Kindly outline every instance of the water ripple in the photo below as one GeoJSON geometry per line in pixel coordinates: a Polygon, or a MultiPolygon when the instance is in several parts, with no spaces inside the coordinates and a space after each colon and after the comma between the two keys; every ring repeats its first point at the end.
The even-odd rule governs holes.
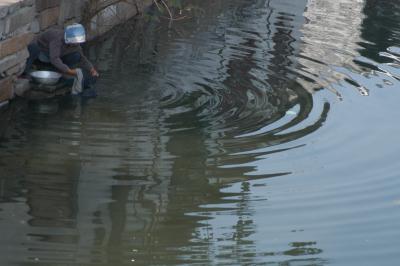
{"type": "Polygon", "coordinates": [[[99,97],[93,100],[68,98],[14,104],[1,115],[0,142],[0,223],[2,231],[0,262],[9,265],[177,265],[181,264],[262,265],[324,265],[332,263],[359,265],[396,265],[399,232],[397,228],[399,201],[397,174],[400,170],[397,162],[399,129],[397,125],[400,70],[399,28],[396,17],[400,6],[392,1],[315,1],[266,0],[194,1],[182,11],[188,19],[165,23],[147,23],[143,40],[131,34],[132,24],[123,25],[102,42],[95,42],[91,50],[102,75],[98,85],[99,97]]]}

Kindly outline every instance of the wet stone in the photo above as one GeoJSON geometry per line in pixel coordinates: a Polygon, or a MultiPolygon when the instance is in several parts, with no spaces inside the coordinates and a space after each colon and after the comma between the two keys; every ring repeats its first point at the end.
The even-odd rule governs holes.
{"type": "Polygon", "coordinates": [[[14,92],[16,95],[21,97],[22,96],[31,88],[31,85],[28,79],[17,79],[14,84],[14,92]]]}
{"type": "Polygon", "coordinates": [[[4,101],[0,102],[0,110],[8,106],[9,102],[8,100],[6,101],[4,101]]]}
{"type": "Polygon", "coordinates": [[[60,82],[54,85],[49,85],[34,83],[32,83],[32,90],[37,91],[45,92],[50,93],[52,93],[56,91],[65,87],[66,87],[64,83],[60,82]]]}
{"type": "Polygon", "coordinates": [[[48,85],[33,83],[31,83],[31,89],[27,91],[23,94],[23,97],[32,100],[48,99],[51,98],[58,96],[63,96],[71,93],[71,88],[63,83],[59,83],[54,85],[48,85]]]}

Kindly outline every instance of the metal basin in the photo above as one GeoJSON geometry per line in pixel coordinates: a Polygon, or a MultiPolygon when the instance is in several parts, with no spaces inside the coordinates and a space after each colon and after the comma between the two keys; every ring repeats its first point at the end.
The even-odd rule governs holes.
{"type": "Polygon", "coordinates": [[[33,71],[35,72],[31,72],[30,74],[35,81],[39,83],[49,85],[53,85],[57,83],[61,77],[62,76],[60,73],[52,71],[33,71]]]}

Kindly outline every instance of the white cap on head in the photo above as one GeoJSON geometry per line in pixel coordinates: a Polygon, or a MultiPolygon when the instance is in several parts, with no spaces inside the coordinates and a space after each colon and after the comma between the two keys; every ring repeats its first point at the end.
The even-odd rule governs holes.
{"type": "Polygon", "coordinates": [[[86,40],[86,35],[84,27],[80,24],[75,23],[75,24],[70,25],[65,28],[64,39],[65,39],[65,43],[70,44],[75,44],[84,43],[86,40]]]}

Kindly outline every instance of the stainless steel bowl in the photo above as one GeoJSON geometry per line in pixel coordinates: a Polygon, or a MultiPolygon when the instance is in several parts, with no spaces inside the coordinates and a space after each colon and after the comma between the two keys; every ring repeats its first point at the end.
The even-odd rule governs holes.
{"type": "Polygon", "coordinates": [[[33,71],[35,72],[31,72],[30,74],[35,81],[39,83],[49,85],[53,85],[57,83],[61,77],[62,76],[60,73],[52,71],[33,71]]]}

